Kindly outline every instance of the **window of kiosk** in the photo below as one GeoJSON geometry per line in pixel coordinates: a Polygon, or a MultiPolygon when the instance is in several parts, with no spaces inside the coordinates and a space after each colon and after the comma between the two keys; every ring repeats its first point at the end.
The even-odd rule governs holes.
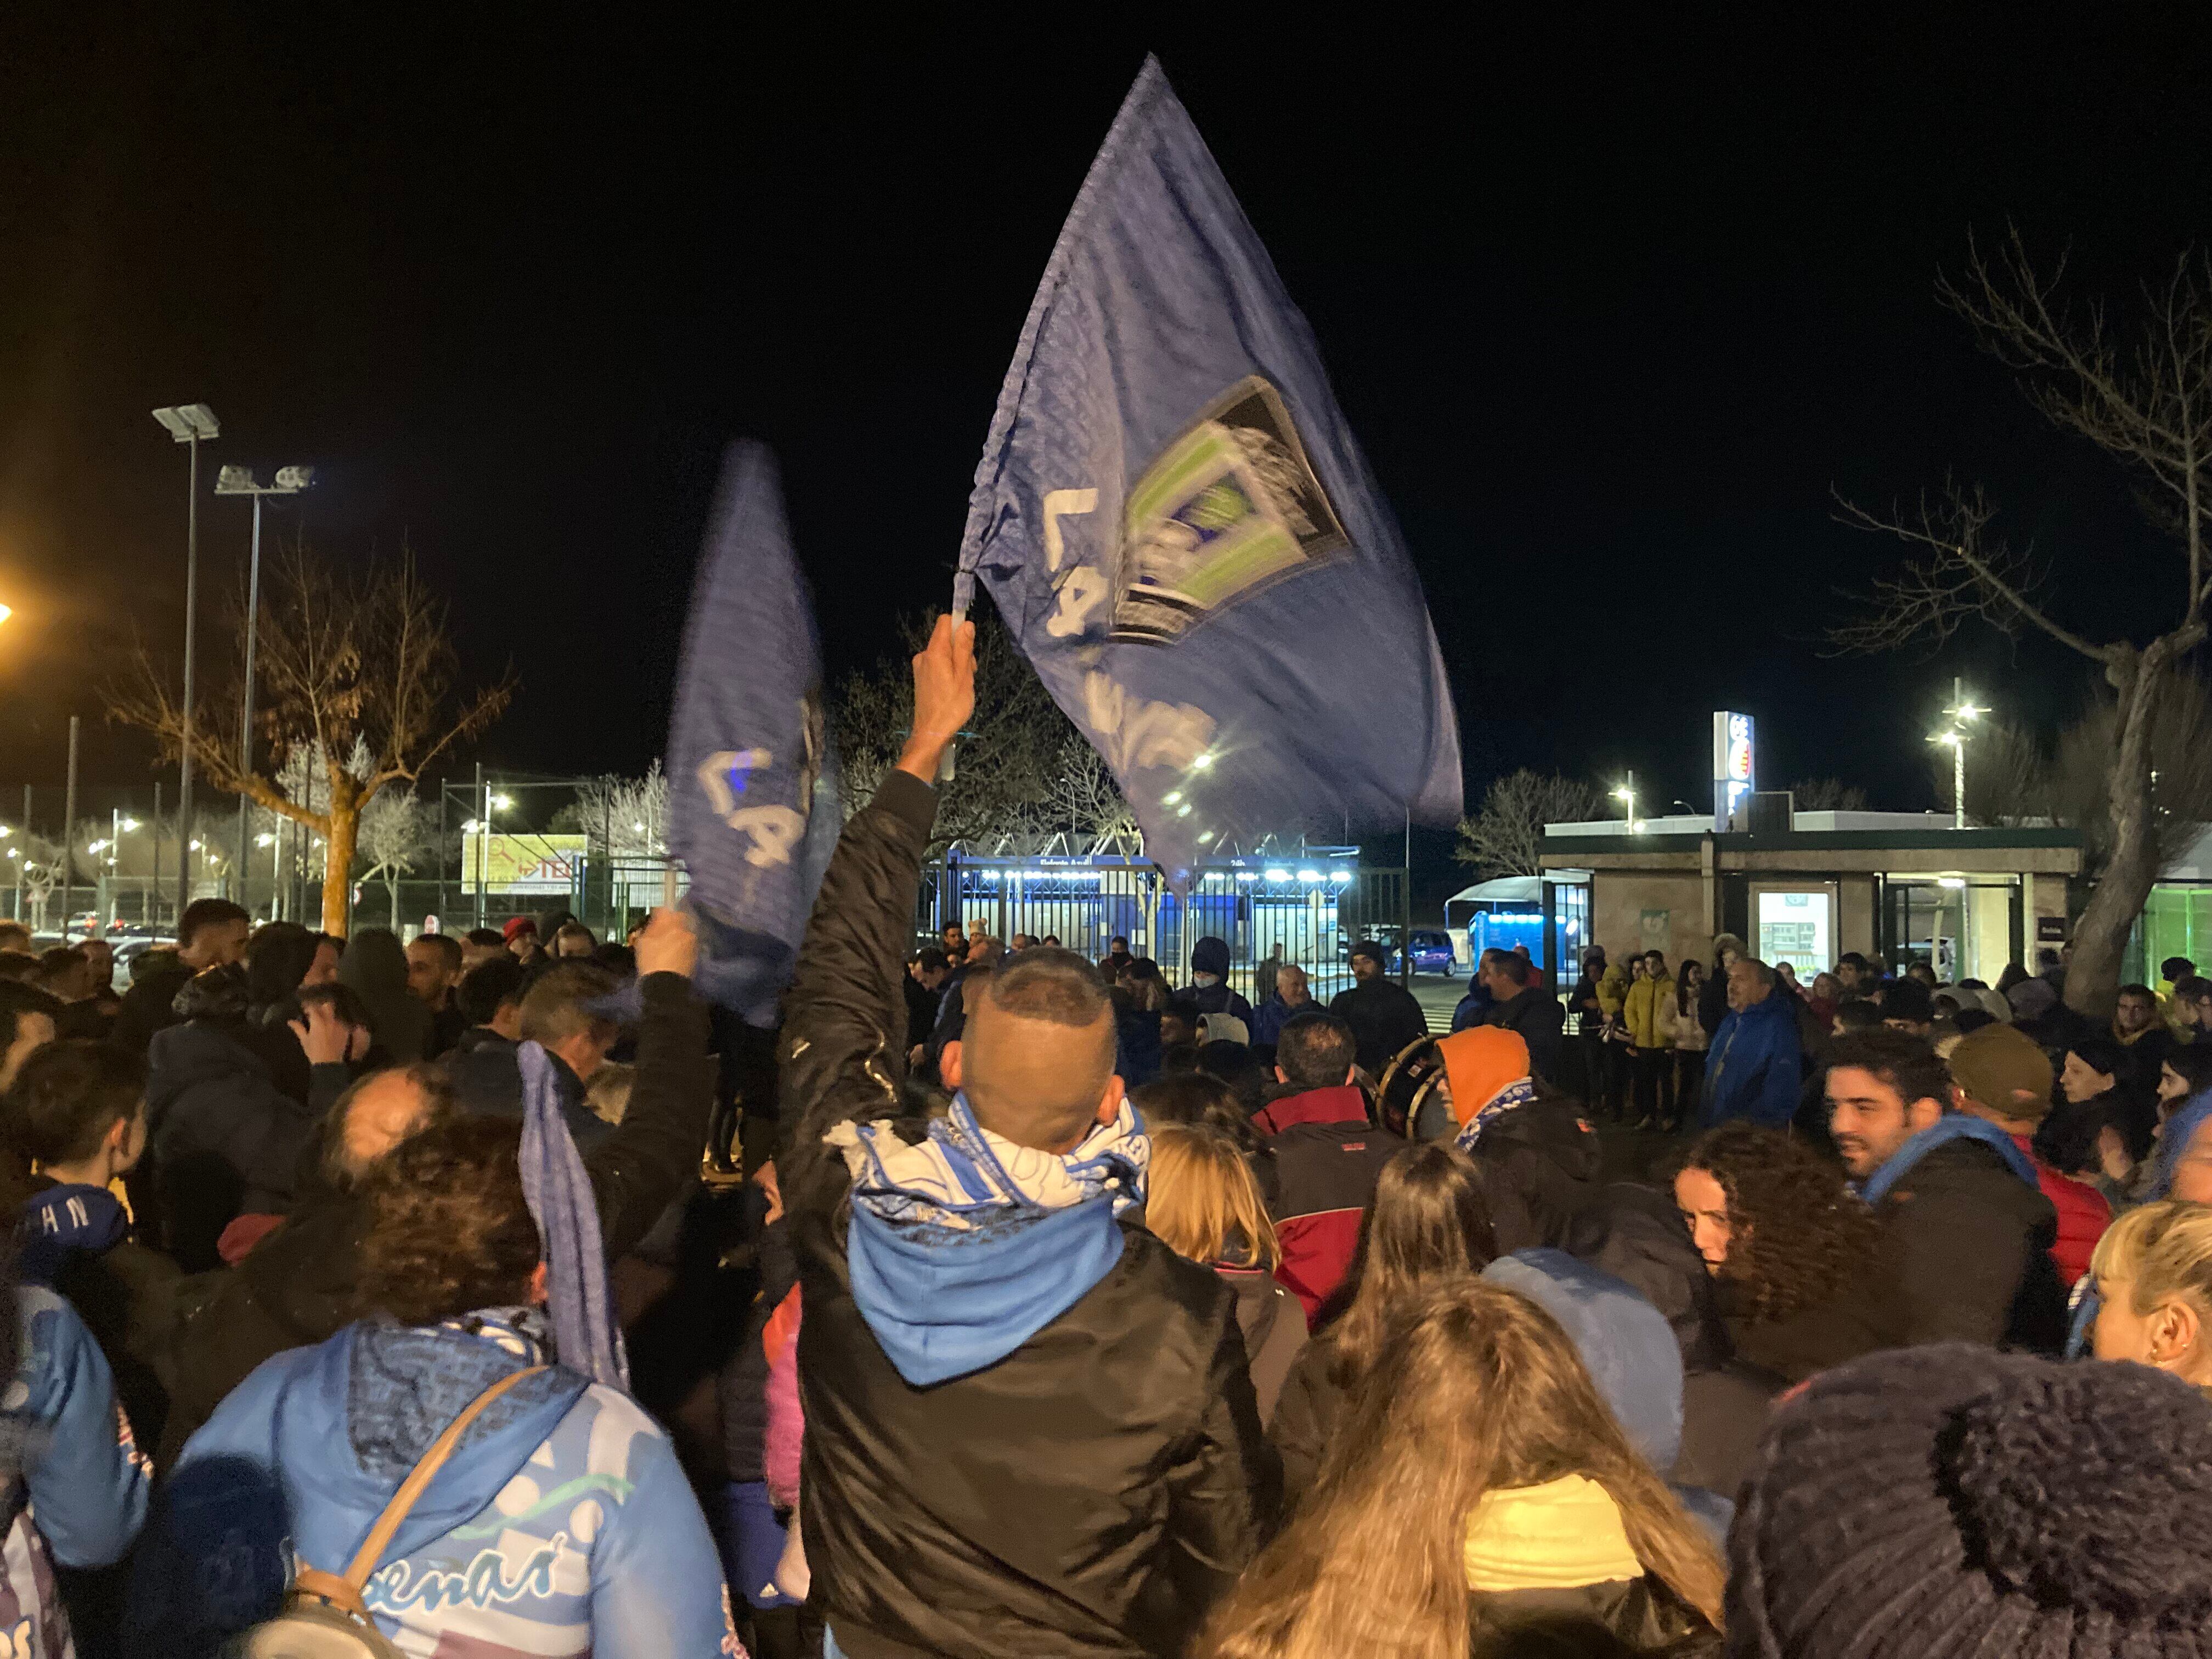
{"type": "Polygon", "coordinates": [[[2011,958],[2013,949],[2013,910],[2020,894],[2016,878],[1972,878],[1956,877],[1898,883],[1893,879],[1890,893],[1893,968],[1899,971],[1917,960],[1928,963],[1942,985],[1972,977],[1994,986],[2011,958]]]}
{"type": "Polygon", "coordinates": [[[1801,982],[1808,983],[1814,975],[1832,969],[1836,953],[1836,902],[1833,889],[1825,886],[1799,889],[1759,887],[1753,890],[1754,951],[1759,958],[1775,969],[1785,962],[1790,964],[1801,982]]]}

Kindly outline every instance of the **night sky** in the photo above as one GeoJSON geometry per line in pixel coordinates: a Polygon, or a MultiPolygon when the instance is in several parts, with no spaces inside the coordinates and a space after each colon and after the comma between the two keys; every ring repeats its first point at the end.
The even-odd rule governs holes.
{"type": "MultiPolygon", "coordinates": [[[[747,433],[776,447],[833,672],[887,650],[896,611],[943,602],[985,424],[1043,261],[1091,155],[1146,50],[1157,51],[1320,337],[1342,401],[1407,532],[1456,688],[1471,799],[1496,770],[1524,763],[1608,780],[1633,765],[1655,811],[1677,794],[1705,805],[1711,710],[1744,708],[1760,719],[1762,781],[1836,773],[1898,809],[1932,803],[1925,735],[1956,672],[2002,709],[2047,723],[2077,702],[2086,675],[2056,651],[1975,637],[1935,658],[1825,663],[1812,643],[1848,586],[1894,555],[1831,519],[1831,486],[1878,503],[1957,475],[1990,485],[2013,532],[2061,555],[2057,601],[2091,631],[2158,627],[2179,580],[2112,468],[2042,424],[1931,295],[1936,274],[2012,219],[2045,254],[2072,243],[2081,292],[2130,291],[2207,234],[2212,40],[2195,7],[1832,19],[1814,28],[1621,27],[1596,11],[1549,31],[1393,37],[1255,28],[1244,13],[1186,9],[1062,38],[769,40],[728,23],[674,29],[603,11],[445,9],[362,33],[298,9],[228,22],[204,9],[15,13],[0,49],[0,786],[60,781],[67,714],[99,715],[96,684],[137,628],[167,647],[181,629],[185,459],[148,416],[155,404],[204,399],[224,422],[205,462],[317,466],[314,494],[268,520],[349,558],[409,543],[452,600],[466,653],[486,675],[512,657],[525,690],[482,757],[550,773],[640,769],[662,744],[677,638],[720,445],[747,433]]],[[[248,507],[203,501],[204,605],[240,580],[248,507]]],[[[88,717],[88,781],[143,783],[147,751],[88,717]]]]}

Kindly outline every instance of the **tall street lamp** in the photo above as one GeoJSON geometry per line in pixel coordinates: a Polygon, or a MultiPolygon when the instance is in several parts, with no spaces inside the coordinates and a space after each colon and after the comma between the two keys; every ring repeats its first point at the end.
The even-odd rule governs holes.
{"type": "MultiPolygon", "coordinates": [[[[266,495],[292,495],[306,489],[313,481],[313,468],[294,465],[279,468],[271,486],[258,485],[250,468],[227,465],[221,469],[214,491],[218,495],[250,495],[253,503],[240,754],[240,775],[251,775],[252,732],[255,696],[262,499],[266,495]]],[[[236,864],[241,886],[247,881],[248,799],[242,792],[239,799],[236,864]]]]}
{"type": "Polygon", "coordinates": [[[1632,770],[1627,773],[1624,785],[1616,787],[1612,793],[1614,798],[1623,801],[1626,811],[1628,828],[1632,833],[1639,832],[1641,826],[1637,816],[1635,805],[1636,795],[1634,774],[1632,770]]]}
{"type": "MultiPolygon", "coordinates": [[[[191,808],[197,580],[197,487],[198,442],[219,436],[219,425],[212,410],[203,403],[155,410],[152,415],[177,442],[190,446],[187,537],[187,576],[179,798],[180,844],[189,840],[191,808]]],[[[179,917],[191,900],[191,861],[189,849],[180,845],[180,884],[178,901],[179,917]]]]}
{"type": "Polygon", "coordinates": [[[1954,829],[1966,828],[1965,805],[1965,750],[1972,737],[1967,726],[1985,709],[1973,704],[1963,690],[1963,680],[1954,677],[1953,704],[1942,712],[1953,723],[1944,730],[1930,735],[1929,741],[1950,748],[1954,757],[1954,829]]]}

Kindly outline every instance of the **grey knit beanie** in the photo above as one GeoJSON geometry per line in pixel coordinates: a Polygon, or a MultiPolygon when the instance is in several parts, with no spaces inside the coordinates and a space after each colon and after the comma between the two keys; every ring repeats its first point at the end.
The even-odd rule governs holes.
{"type": "Polygon", "coordinates": [[[2212,1401],[2169,1374],[2127,1363],[2052,1364],[1962,1344],[1881,1353],[1823,1375],[1771,1421],[1741,1498],[1729,1547],[1728,1651],[1740,1659],[1952,1659],[1969,1655],[2018,1659],[2204,1659],[2212,1654],[2212,1401]]]}

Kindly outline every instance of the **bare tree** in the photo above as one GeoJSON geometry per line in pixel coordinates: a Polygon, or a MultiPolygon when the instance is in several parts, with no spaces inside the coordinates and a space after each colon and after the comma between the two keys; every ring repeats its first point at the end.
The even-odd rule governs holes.
{"type": "MultiPolygon", "coordinates": [[[[425,586],[410,555],[344,574],[296,542],[271,561],[258,623],[256,708],[261,767],[241,773],[232,736],[238,731],[239,684],[192,716],[193,762],[209,784],[308,827],[324,840],[323,927],[333,933],[345,931],[348,888],[363,811],[386,787],[416,782],[424,769],[488,727],[510,702],[517,682],[510,669],[491,685],[464,692],[444,607],[425,586]],[[286,793],[276,779],[286,762],[303,749],[320,757],[320,808],[286,793]],[[368,768],[358,777],[349,767],[358,744],[366,749],[368,768]]],[[[106,692],[109,718],[155,734],[167,758],[177,757],[186,722],[168,678],[142,644],[131,669],[106,692]]],[[[244,639],[242,613],[234,633],[244,639]]]]}
{"type": "Polygon", "coordinates": [[[409,787],[382,789],[369,799],[360,813],[357,851],[367,865],[361,879],[383,878],[387,890],[390,927],[399,930],[398,878],[438,852],[438,814],[409,787]]]}
{"type": "Polygon", "coordinates": [[[1967,622],[1983,622],[2008,635],[2035,630],[2095,665],[2113,694],[2106,809],[2110,846],[2102,877],[2077,923],[2065,997],[2076,1011],[2100,1015],[2113,1005],[2124,943],[2160,867],[2151,779],[2160,703],[2177,683],[2177,666],[2205,638],[2204,605],[2212,594],[2207,516],[2212,510],[2212,260],[2185,254],[2163,286],[2145,289],[2141,319],[2123,343],[2100,306],[2077,313],[2062,296],[2063,259],[2045,276],[2013,231],[1993,262],[1972,246],[1963,277],[1939,283],[1938,299],[1967,322],[1983,349],[2020,374],[2023,393],[2045,417],[2103,449],[2130,477],[2154,521],[2172,536],[2178,553],[2166,626],[2146,643],[2094,637],[2069,624],[2046,592],[2041,564],[1993,532],[1996,512],[1982,492],[1951,485],[1911,512],[1879,514],[1844,502],[1845,521],[1904,539],[1912,549],[1899,573],[1875,581],[1866,612],[1831,631],[1838,651],[1875,651],[1944,641],[1967,622]]]}
{"type": "Polygon", "coordinates": [[[1789,787],[1794,810],[1810,811],[1862,811],[1869,809],[1869,799],[1864,788],[1846,785],[1835,777],[1818,777],[1801,781],[1789,787]]]}
{"type": "Polygon", "coordinates": [[[566,830],[595,837],[612,857],[656,858],[665,854],[669,811],[668,785],[659,758],[654,758],[645,775],[635,779],[611,774],[580,785],[574,805],[556,814],[551,824],[555,830],[566,830]]]}
{"type": "Polygon", "coordinates": [[[1133,810],[1097,749],[1079,732],[1071,730],[1048,770],[1042,795],[1023,816],[1029,837],[1040,842],[1064,833],[1090,853],[1103,853],[1118,845],[1125,850],[1141,852],[1141,834],[1133,810]]]}
{"type": "Polygon", "coordinates": [[[1455,858],[1475,866],[1484,878],[1540,873],[1539,854],[1544,825],[1548,823],[1588,821],[1600,817],[1604,799],[1593,786],[1557,775],[1541,775],[1525,768],[1491,781],[1476,813],[1461,821],[1455,858]]]}
{"type": "MultiPolygon", "coordinates": [[[[1041,806],[1051,798],[1069,740],[1083,741],[995,617],[977,617],[976,697],[973,729],[957,744],[955,777],[941,792],[933,854],[957,841],[980,853],[1023,840],[1036,830],[1041,806]]],[[[898,756],[912,726],[911,668],[903,656],[848,675],[838,686],[830,708],[830,731],[838,755],[844,808],[848,817],[866,805],[898,756]]],[[[933,617],[922,617],[902,624],[910,653],[921,649],[933,617]]]]}

